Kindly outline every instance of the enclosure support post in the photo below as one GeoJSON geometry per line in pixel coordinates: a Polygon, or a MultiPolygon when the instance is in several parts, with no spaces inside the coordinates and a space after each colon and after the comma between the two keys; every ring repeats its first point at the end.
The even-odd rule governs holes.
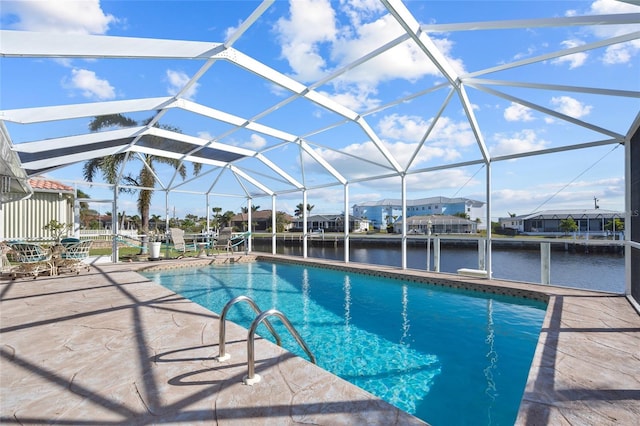
{"type": "Polygon", "coordinates": [[[434,238],[434,271],[436,272],[440,272],[440,239],[441,238],[438,237],[434,238]]]}
{"type": "Polygon", "coordinates": [[[303,258],[308,258],[307,249],[307,239],[308,235],[307,224],[307,193],[306,188],[303,192],[302,214],[303,216],[303,258]]]}
{"type": "Polygon", "coordinates": [[[277,223],[276,200],[276,195],[272,193],[272,247],[271,251],[275,256],[276,252],[276,247],[277,243],[276,239],[277,233],[277,223]]]}
{"type": "Polygon", "coordinates": [[[249,196],[247,199],[247,209],[248,231],[249,233],[245,240],[245,248],[247,255],[252,249],[251,245],[252,237],[252,200],[249,196]]]}
{"type": "Polygon", "coordinates": [[[112,243],[112,263],[118,263],[119,257],[119,248],[117,239],[118,231],[119,233],[118,226],[118,186],[114,184],[113,189],[112,217],[112,234],[113,238],[112,243]]]}
{"type": "Polygon", "coordinates": [[[407,213],[406,204],[406,174],[403,173],[401,177],[401,204],[402,226],[401,232],[402,238],[401,248],[402,264],[402,269],[407,269],[407,218],[406,211],[407,213]]]}
{"type": "Polygon", "coordinates": [[[350,222],[349,209],[349,190],[348,183],[345,183],[344,186],[344,262],[347,263],[349,262],[349,239],[350,231],[349,226],[350,222]]]}
{"type": "Polygon", "coordinates": [[[551,283],[550,276],[550,243],[544,241],[541,245],[541,283],[547,285],[551,283]]]}
{"type": "Polygon", "coordinates": [[[483,270],[485,270],[486,260],[486,242],[484,239],[480,238],[478,241],[478,269],[483,270]]]}

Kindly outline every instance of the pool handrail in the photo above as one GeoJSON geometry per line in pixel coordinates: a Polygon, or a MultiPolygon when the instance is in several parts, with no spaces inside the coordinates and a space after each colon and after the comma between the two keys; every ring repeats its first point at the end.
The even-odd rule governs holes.
{"type": "Polygon", "coordinates": [[[254,340],[256,329],[262,321],[267,321],[267,317],[272,316],[277,316],[283,323],[292,335],[307,354],[313,364],[316,364],[316,358],[310,350],[307,345],[284,314],[276,309],[269,309],[269,310],[261,312],[254,320],[251,325],[247,340],[248,375],[244,377],[243,382],[248,385],[252,385],[260,381],[260,376],[255,373],[255,359],[254,340]]]}
{"type": "MultiPolygon", "coordinates": [[[[226,317],[230,308],[237,303],[243,301],[247,302],[252,308],[256,314],[260,314],[261,311],[257,304],[249,296],[241,295],[230,300],[224,307],[221,314],[219,322],[219,354],[217,358],[220,361],[228,360],[231,356],[226,353],[226,317]]],[[[265,325],[269,330],[276,340],[277,345],[281,347],[281,338],[269,322],[265,320],[265,325]]]]}

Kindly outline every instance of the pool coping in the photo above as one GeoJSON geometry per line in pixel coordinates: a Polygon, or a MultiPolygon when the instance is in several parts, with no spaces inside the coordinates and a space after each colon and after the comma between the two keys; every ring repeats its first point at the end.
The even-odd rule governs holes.
{"type": "MultiPolygon", "coordinates": [[[[94,265],[89,275],[44,277],[34,280],[0,281],[2,331],[0,422],[29,421],[35,412],[53,419],[97,419],[100,424],[119,423],[132,414],[138,425],[180,419],[196,425],[203,416],[220,424],[271,424],[275,420],[283,422],[310,421],[319,424],[425,424],[409,415],[268,342],[259,339],[256,353],[265,354],[259,371],[277,381],[273,385],[252,387],[250,399],[239,380],[247,364],[228,366],[229,379],[213,385],[210,379],[198,382],[198,374],[221,374],[210,357],[215,345],[217,315],[183,299],[139,275],[136,271],[204,266],[213,263],[249,261],[263,259],[358,271],[388,277],[547,301],[548,306],[516,424],[633,424],[640,415],[640,316],[624,296],[605,293],[497,280],[476,279],[448,274],[289,256],[260,254],[255,256],[237,255],[140,263],[94,265]],[[172,362],[159,362],[157,354],[148,359],[138,356],[138,371],[122,360],[116,361],[130,342],[138,353],[140,324],[146,325],[144,346],[168,357],[178,353],[190,354],[172,362]],[[141,312],[153,320],[129,323],[113,312],[141,312]],[[114,374],[136,377],[135,383],[113,385],[114,374]],[[118,311],[122,293],[134,298],[137,302],[118,311]],[[286,390],[286,404],[277,398],[276,385],[286,390]],[[105,373],[99,374],[91,369],[97,363],[105,363],[105,373]],[[185,406],[170,404],[176,400],[189,401],[185,406]],[[156,397],[148,394],[154,386],[158,386],[156,397]],[[311,384],[303,383],[306,376],[315,378],[311,384]],[[180,331],[168,339],[167,330],[180,331]],[[196,371],[191,375],[180,368],[196,371]],[[196,393],[185,396],[193,388],[196,393]]],[[[232,347],[242,357],[247,331],[230,323],[232,347]]]]}

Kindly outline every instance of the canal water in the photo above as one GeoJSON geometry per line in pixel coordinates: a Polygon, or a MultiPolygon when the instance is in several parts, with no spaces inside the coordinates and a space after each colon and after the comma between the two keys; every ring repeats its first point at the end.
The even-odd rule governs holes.
{"type": "MultiPolygon", "coordinates": [[[[551,284],[575,288],[623,293],[625,288],[624,275],[624,255],[620,253],[592,253],[561,251],[551,251],[551,284]]],[[[534,283],[541,283],[541,258],[539,250],[492,248],[493,278],[534,283]]],[[[400,246],[381,246],[351,245],[349,258],[352,262],[401,267],[402,263],[400,246]]],[[[478,269],[478,254],[477,249],[457,247],[442,247],[440,257],[440,272],[454,273],[461,268],[478,269]]],[[[344,260],[344,247],[330,245],[318,246],[309,244],[307,253],[309,258],[344,260]]],[[[427,270],[427,251],[425,247],[407,246],[407,268],[412,269],[427,270]]],[[[278,241],[276,253],[295,256],[302,256],[302,244],[286,245],[278,241]]],[[[254,239],[252,247],[254,251],[271,252],[271,240],[254,239]]],[[[433,249],[431,251],[430,269],[434,269],[433,249]]]]}

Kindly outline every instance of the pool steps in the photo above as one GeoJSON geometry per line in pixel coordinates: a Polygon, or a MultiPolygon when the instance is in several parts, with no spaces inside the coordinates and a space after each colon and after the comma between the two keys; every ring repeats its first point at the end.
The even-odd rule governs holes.
{"type": "Polygon", "coordinates": [[[291,334],[309,357],[312,363],[316,364],[315,357],[295,328],[283,313],[275,309],[270,309],[266,311],[261,311],[257,304],[249,296],[241,295],[230,300],[223,308],[219,321],[219,354],[215,359],[221,363],[230,359],[230,354],[226,353],[226,317],[231,307],[239,302],[247,302],[257,315],[250,327],[247,340],[247,355],[248,373],[243,379],[243,383],[251,386],[261,381],[261,377],[255,372],[255,352],[254,347],[255,333],[258,326],[263,322],[274,337],[278,346],[281,346],[281,339],[267,318],[271,316],[277,316],[283,323],[291,334]]]}

